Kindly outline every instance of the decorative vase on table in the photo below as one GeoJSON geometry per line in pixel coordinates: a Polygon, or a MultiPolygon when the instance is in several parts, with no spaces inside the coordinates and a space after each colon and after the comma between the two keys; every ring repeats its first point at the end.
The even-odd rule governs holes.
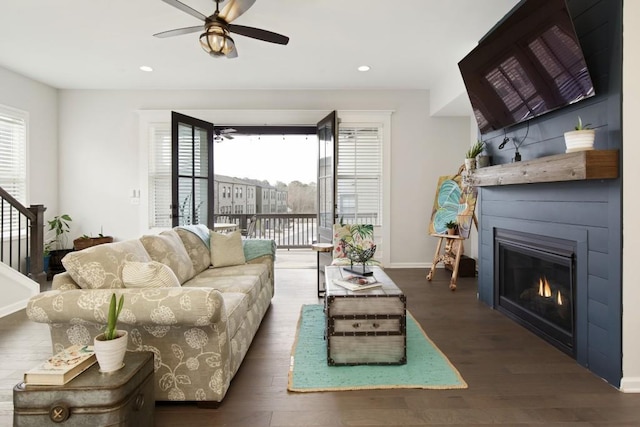
{"type": "Polygon", "coordinates": [[[124,366],[124,359],[126,352],[128,341],[128,332],[123,330],[117,330],[117,338],[106,340],[104,332],[94,338],[94,349],[98,363],[100,367],[100,372],[106,373],[116,371],[120,369],[124,366]]]}
{"type": "Polygon", "coordinates": [[[476,159],[474,158],[465,158],[465,168],[467,171],[471,171],[476,169],[476,159]]]}

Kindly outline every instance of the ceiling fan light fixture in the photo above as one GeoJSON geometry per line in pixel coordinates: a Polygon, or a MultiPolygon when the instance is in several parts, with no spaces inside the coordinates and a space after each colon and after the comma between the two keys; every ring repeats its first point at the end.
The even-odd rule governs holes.
{"type": "Polygon", "coordinates": [[[200,44],[203,49],[212,56],[218,57],[219,56],[225,56],[234,50],[235,45],[233,39],[229,36],[229,32],[223,27],[214,25],[209,27],[200,37],[200,44]]]}

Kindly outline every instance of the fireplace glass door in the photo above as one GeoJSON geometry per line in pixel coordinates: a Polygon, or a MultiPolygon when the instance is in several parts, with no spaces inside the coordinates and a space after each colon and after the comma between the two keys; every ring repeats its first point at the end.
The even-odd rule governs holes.
{"type": "Polygon", "coordinates": [[[567,353],[573,355],[574,323],[574,276],[573,272],[574,248],[571,242],[508,231],[496,234],[497,268],[496,305],[498,309],[567,353]]]}

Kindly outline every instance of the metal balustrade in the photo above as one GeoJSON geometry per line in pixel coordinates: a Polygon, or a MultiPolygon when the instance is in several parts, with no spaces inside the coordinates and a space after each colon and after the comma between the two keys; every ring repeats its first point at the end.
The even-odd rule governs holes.
{"type": "Polygon", "coordinates": [[[6,191],[0,187],[0,262],[28,276],[41,285],[46,282],[46,274],[44,270],[44,212],[46,208],[42,205],[31,205],[29,208],[25,207],[6,191]]]}
{"type": "MultiPolygon", "coordinates": [[[[317,237],[317,213],[304,214],[279,213],[275,214],[228,214],[214,215],[214,223],[235,223],[241,231],[251,230],[246,236],[252,238],[273,239],[279,248],[310,248],[317,237]],[[248,226],[253,217],[255,221],[254,227],[248,226]]],[[[364,223],[377,224],[377,214],[373,213],[369,215],[360,215],[356,218],[352,215],[341,215],[342,223],[364,223]]]]}

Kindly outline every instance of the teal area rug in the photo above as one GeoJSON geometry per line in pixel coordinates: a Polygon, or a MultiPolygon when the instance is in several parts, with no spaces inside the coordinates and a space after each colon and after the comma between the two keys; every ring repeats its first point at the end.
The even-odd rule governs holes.
{"type": "Polygon", "coordinates": [[[327,361],[327,349],[324,334],[325,318],[322,305],[303,305],[295,341],[293,346],[289,373],[288,390],[298,392],[334,391],[351,390],[407,388],[434,389],[456,389],[467,388],[467,384],[456,369],[428,337],[412,316],[407,311],[407,365],[386,365],[328,366],[327,361]]]}

